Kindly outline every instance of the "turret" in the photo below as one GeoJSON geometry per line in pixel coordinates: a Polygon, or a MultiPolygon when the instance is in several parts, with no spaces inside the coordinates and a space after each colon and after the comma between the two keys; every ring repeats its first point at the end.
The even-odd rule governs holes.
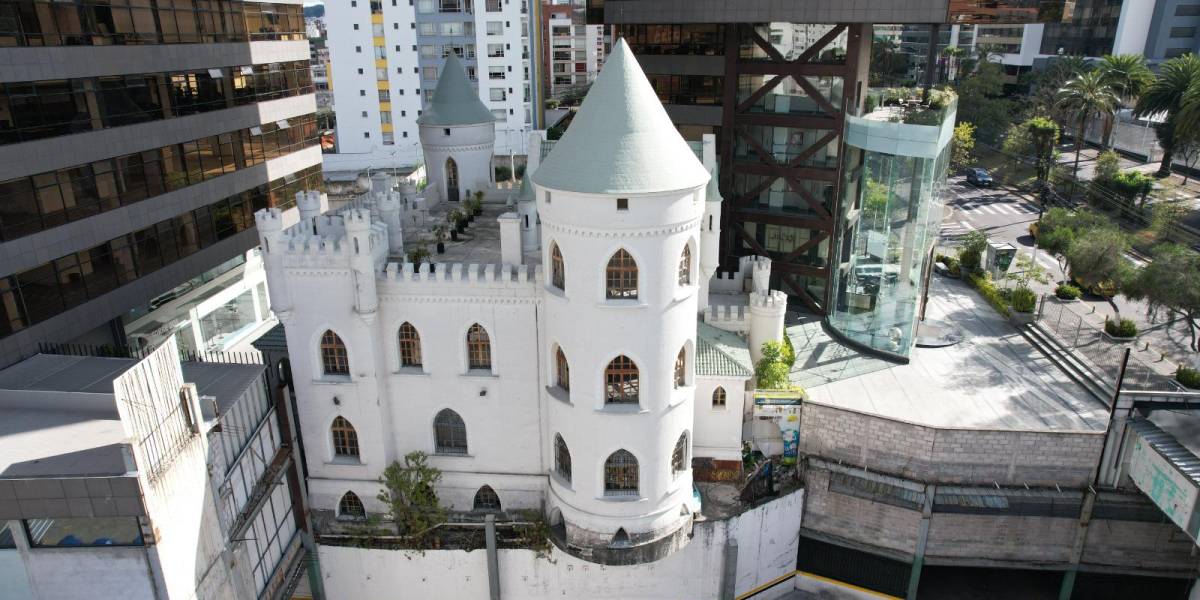
{"type": "Polygon", "coordinates": [[[370,213],[367,209],[356,208],[345,212],[344,219],[346,238],[355,288],[355,310],[364,320],[371,322],[374,318],[378,302],[376,290],[375,260],[373,250],[373,241],[370,213]]]}
{"type": "Polygon", "coordinates": [[[470,81],[456,55],[452,53],[445,62],[433,96],[417,120],[429,186],[425,189],[428,196],[454,202],[465,200],[470,192],[492,189],[493,185],[492,159],[495,141],[495,117],[480,100],[474,85],[470,81]]]}
{"type": "Polygon", "coordinates": [[[404,252],[404,240],[403,231],[401,197],[399,193],[390,190],[380,194],[375,201],[375,206],[378,211],[381,220],[386,226],[388,234],[388,251],[391,256],[401,256],[404,252]]]}
{"type": "Polygon", "coordinates": [[[271,309],[281,321],[286,321],[292,310],[292,304],[284,271],[283,258],[287,250],[283,234],[282,213],[276,208],[261,209],[255,213],[256,226],[259,234],[261,250],[266,276],[271,309]]]}
{"type": "Polygon", "coordinates": [[[771,261],[768,257],[757,256],[752,263],[751,280],[752,287],[749,296],[750,303],[749,344],[752,358],[755,363],[761,358],[761,348],[763,343],[770,341],[782,341],[783,337],[787,304],[786,294],[777,290],[770,290],[771,261]]]}
{"type": "Polygon", "coordinates": [[[316,190],[304,191],[303,190],[296,193],[296,204],[298,209],[301,222],[305,224],[305,228],[315,233],[316,219],[324,211],[322,194],[316,190]]]}
{"type": "Polygon", "coordinates": [[[540,245],[540,229],[538,225],[537,207],[533,190],[530,181],[530,173],[527,172],[522,181],[516,203],[516,211],[519,218],[520,236],[522,251],[527,252],[537,249],[540,245]]]}

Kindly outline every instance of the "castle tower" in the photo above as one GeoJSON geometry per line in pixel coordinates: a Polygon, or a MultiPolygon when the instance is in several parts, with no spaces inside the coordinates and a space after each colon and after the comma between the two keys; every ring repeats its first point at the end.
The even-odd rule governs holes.
{"type": "Polygon", "coordinates": [[[367,322],[373,322],[378,304],[378,298],[376,290],[376,280],[374,246],[378,241],[372,226],[369,210],[359,208],[347,211],[344,217],[346,240],[348,247],[351,269],[354,280],[355,300],[354,304],[355,312],[367,322]]]}
{"type": "Polygon", "coordinates": [[[463,200],[476,191],[491,189],[494,176],[492,165],[495,136],[495,118],[482,102],[455,54],[451,53],[445,63],[431,102],[417,120],[429,184],[426,192],[434,197],[454,202],[463,200]]]}
{"type": "MultiPolygon", "coordinates": [[[[293,309],[285,275],[283,261],[287,244],[282,232],[282,213],[276,207],[255,212],[256,227],[260,238],[261,252],[267,279],[271,309],[281,321],[286,321],[293,309]]],[[[301,191],[296,198],[300,200],[301,191]]]]}
{"type": "Polygon", "coordinates": [[[693,509],[691,472],[694,380],[701,224],[709,175],[676,130],[624,40],[617,43],[568,130],[531,177],[542,224],[542,251],[546,274],[547,370],[550,375],[545,455],[550,458],[549,520],[564,524],[568,545],[599,554],[644,545],[655,558],[681,543],[693,509]],[[561,348],[566,366],[569,391],[562,389],[558,353],[561,348]],[[563,473],[559,439],[570,455],[570,475],[563,473]],[[564,273],[559,287],[555,271],[560,255],[564,273]],[[682,351],[683,363],[677,379],[676,362],[682,351]]]}
{"type": "Polygon", "coordinates": [[[538,248],[540,241],[540,231],[538,225],[538,219],[535,194],[528,175],[523,178],[518,194],[516,208],[520,221],[520,233],[522,252],[529,252],[538,248]]]}

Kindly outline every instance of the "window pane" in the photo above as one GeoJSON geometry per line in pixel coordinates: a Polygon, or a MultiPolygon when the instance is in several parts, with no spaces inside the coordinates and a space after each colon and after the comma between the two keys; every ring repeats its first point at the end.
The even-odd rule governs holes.
{"type": "Polygon", "coordinates": [[[30,519],[25,521],[31,544],[35,547],[75,547],[98,546],[138,546],[143,545],[140,526],[136,517],[112,517],[108,518],[76,518],[30,519]]]}

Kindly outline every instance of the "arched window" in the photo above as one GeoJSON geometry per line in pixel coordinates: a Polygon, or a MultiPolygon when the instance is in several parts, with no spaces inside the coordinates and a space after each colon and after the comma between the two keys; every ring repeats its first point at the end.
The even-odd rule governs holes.
{"type": "Polygon", "coordinates": [[[479,511],[500,511],[502,507],[498,496],[494,490],[488,485],[484,485],[476,493],[473,500],[473,509],[479,511]]]}
{"type": "Polygon", "coordinates": [[[570,483],[572,479],[572,467],[570,451],[565,442],[560,435],[556,434],[555,439],[555,450],[554,454],[555,460],[555,472],[567,482],[570,483]]]}
{"type": "Polygon", "coordinates": [[[723,387],[718,386],[713,392],[712,397],[712,404],[713,408],[724,408],[726,405],[726,392],[723,387]]]}
{"type": "Polygon", "coordinates": [[[690,247],[685,244],[680,259],[678,267],[678,285],[683,286],[690,285],[691,281],[691,256],[690,247]]]}
{"type": "Polygon", "coordinates": [[[556,374],[558,388],[559,387],[565,391],[570,391],[569,376],[569,364],[565,355],[561,348],[558,348],[556,354],[556,374]]]}
{"type": "Polygon", "coordinates": [[[638,269],[636,263],[630,254],[623,249],[619,249],[609,260],[606,271],[606,298],[611,299],[638,299],[638,269]]]}
{"type": "Polygon", "coordinates": [[[491,355],[490,340],[487,332],[480,324],[476,323],[469,328],[467,335],[468,367],[470,369],[491,370],[491,355]]]}
{"type": "Polygon", "coordinates": [[[639,371],[637,365],[627,357],[622,355],[615,358],[610,362],[605,371],[605,395],[606,403],[622,403],[637,404],[639,400],[639,371]]]}
{"type": "Polygon", "coordinates": [[[442,409],[435,418],[435,452],[439,454],[467,454],[467,437],[464,423],[460,416],[454,411],[449,409],[442,409]]]}
{"type": "Polygon", "coordinates": [[[349,371],[347,350],[339,336],[331,330],[326,330],[322,336],[320,345],[323,373],[327,375],[348,375],[349,371]]]}
{"type": "Polygon", "coordinates": [[[347,491],[340,500],[338,506],[338,517],[360,519],[366,517],[365,509],[358,496],[353,491],[347,491]]]}
{"type": "Polygon", "coordinates": [[[557,243],[552,243],[551,250],[552,285],[560,290],[565,290],[565,266],[561,252],[557,243]]]}
{"type": "Polygon", "coordinates": [[[398,336],[400,356],[400,367],[418,367],[422,366],[422,362],[421,343],[419,334],[413,325],[406,321],[400,326],[398,336]]]}
{"type": "Polygon", "coordinates": [[[348,420],[343,417],[339,416],[332,421],[331,430],[334,452],[335,456],[358,458],[360,454],[358,440],[356,430],[348,420]]]}
{"type": "Polygon", "coordinates": [[[628,534],[624,528],[619,528],[613,537],[610,545],[615,546],[627,546],[630,542],[628,534]]]}
{"type": "Polygon", "coordinates": [[[638,489],[639,470],[637,460],[632,454],[622,449],[616,451],[607,458],[604,469],[604,494],[610,496],[638,496],[638,489]]]}
{"type": "Polygon", "coordinates": [[[687,432],[683,432],[677,442],[673,450],[671,460],[671,466],[673,474],[686,470],[687,464],[687,432]]]}
{"type": "Polygon", "coordinates": [[[682,387],[686,385],[686,347],[680,350],[675,361],[673,379],[674,387],[677,388],[682,387]]]}

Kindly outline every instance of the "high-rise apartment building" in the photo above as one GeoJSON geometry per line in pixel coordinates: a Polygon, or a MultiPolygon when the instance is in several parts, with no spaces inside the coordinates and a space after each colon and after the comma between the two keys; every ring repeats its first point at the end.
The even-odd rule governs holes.
{"type": "Polygon", "coordinates": [[[544,19],[543,60],[546,67],[544,78],[545,89],[551,98],[563,98],[573,94],[580,95],[596,79],[605,56],[607,42],[604,25],[586,24],[583,6],[580,1],[551,3],[544,6],[542,14],[544,19]]]}
{"type": "MultiPolygon", "coordinates": [[[[182,294],[244,266],[246,252],[257,245],[252,212],[263,207],[291,208],[295,192],[320,186],[321,170],[301,1],[118,2],[14,0],[0,4],[0,238],[0,365],[36,351],[38,342],[82,342],[119,348],[126,343],[126,320],[151,314],[182,294]]],[[[175,319],[163,317],[154,328],[175,328],[175,319]]]]}
{"type": "Polygon", "coordinates": [[[327,4],[326,18],[331,64],[331,85],[338,110],[337,129],[337,154],[326,155],[326,170],[355,170],[416,164],[420,159],[416,120],[430,100],[445,59],[453,52],[461,59],[482,100],[497,120],[496,153],[501,154],[525,154],[525,139],[531,123],[530,98],[529,14],[525,0],[351,0],[327,4]]]}

